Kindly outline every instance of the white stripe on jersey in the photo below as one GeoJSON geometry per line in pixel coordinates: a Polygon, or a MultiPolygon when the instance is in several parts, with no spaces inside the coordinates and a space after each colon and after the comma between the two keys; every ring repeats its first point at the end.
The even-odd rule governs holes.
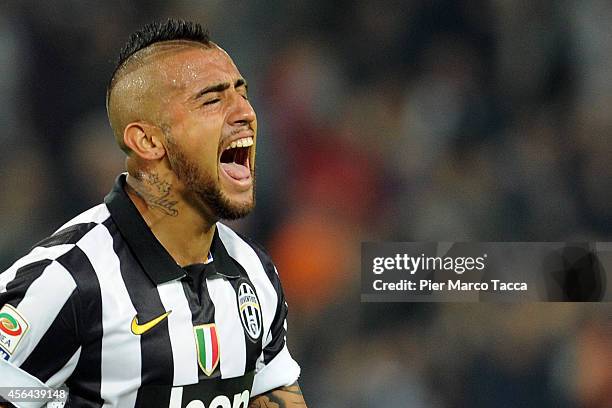
{"type": "Polygon", "coordinates": [[[207,278],[208,290],[212,301],[215,306],[215,314],[214,319],[216,326],[219,343],[220,365],[221,377],[225,379],[244,375],[246,362],[246,348],[244,332],[237,305],[236,294],[232,286],[225,278],[219,277],[207,278]]]}
{"type": "Polygon", "coordinates": [[[75,246],[74,244],[63,244],[50,247],[36,247],[32,249],[30,253],[16,261],[10,268],[0,274],[0,293],[5,292],[7,284],[15,278],[18,269],[26,265],[45,259],[54,260],[67,252],[75,246]]]}
{"type": "Polygon", "coordinates": [[[106,401],[104,406],[120,407],[127,407],[134,406],[137,396],[137,391],[141,383],[141,361],[140,338],[132,333],[130,328],[132,319],[136,316],[136,311],[132,303],[121,275],[119,259],[113,249],[113,239],[106,227],[99,224],[80,240],[77,245],[84,251],[94,269],[98,279],[101,293],[102,307],[102,322],[103,328],[101,366],[101,397],[106,401]]]}
{"type": "Polygon", "coordinates": [[[68,377],[72,374],[78,362],[82,348],[80,346],[69,360],[59,371],[55,373],[47,380],[45,384],[50,387],[56,389],[63,384],[68,377]]]}
{"type": "Polygon", "coordinates": [[[262,348],[265,348],[272,338],[269,333],[277,308],[278,296],[264,269],[262,264],[258,256],[250,245],[243,240],[233,231],[221,223],[217,223],[217,228],[221,239],[229,255],[241,264],[246,271],[250,280],[255,287],[255,290],[261,303],[263,326],[262,348]]]}
{"type": "Polygon", "coordinates": [[[55,231],[53,235],[70,226],[82,223],[103,223],[110,215],[108,209],[104,203],[103,203],[91,208],[75,217],[63,225],[55,231]]]}
{"type": "Polygon", "coordinates": [[[16,366],[20,366],[30,354],[47,331],[77,286],[71,274],[58,262],[54,261],[47,266],[39,277],[34,280],[17,306],[17,310],[29,324],[28,332],[22,339],[16,352],[9,361],[16,366]]]}
{"type": "Polygon", "coordinates": [[[192,314],[185,295],[181,281],[174,281],[157,286],[157,289],[163,305],[166,311],[172,311],[168,316],[168,328],[172,350],[174,371],[173,385],[177,386],[190,384],[198,382],[198,360],[192,320],[192,314]]]}
{"type": "Polygon", "coordinates": [[[171,393],[170,397],[169,408],[181,408],[182,406],[182,402],[183,388],[181,387],[175,387],[171,389],[171,393]]]}

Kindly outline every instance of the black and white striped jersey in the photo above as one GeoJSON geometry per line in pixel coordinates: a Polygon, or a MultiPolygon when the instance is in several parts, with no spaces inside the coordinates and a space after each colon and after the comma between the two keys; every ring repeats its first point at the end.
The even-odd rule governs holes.
{"type": "Polygon", "coordinates": [[[66,224],[0,275],[0,386],[69,387],[68,407],[200,407],[247,408],[249,398],[296,381],[301,370],[288,351],[286,343],[286,323],[287,307],[277,272],[270,258],[259,246],[240,236],[223,224],[217,223],[208,263],[181,268],[156,239],[125,192],[125,175],[121,175],[103,203],[81,214],[66,224]]]}

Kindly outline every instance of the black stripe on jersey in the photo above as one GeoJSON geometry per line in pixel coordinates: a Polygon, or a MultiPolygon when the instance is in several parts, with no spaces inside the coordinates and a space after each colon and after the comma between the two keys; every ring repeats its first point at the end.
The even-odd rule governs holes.
{"type": "Polygon", "coordinates": [[[54,261],[47,259],[28,264],[23,266],[16,271],[15,278],[6,285],[6,292],[0,294],[0,305],[9,304],[14,307],[17,307],[25,295],[28,289],[35,280],[40,277],[46,267],[54,261]]]}
{"type": "Polygon", "coordinates": [[[64,366],[74,354],[79,346],[79,341],[77,333],[78,299],[77,301],[78,294],[75,290],[64,305],[50,326],[34,349],[20,367],[23,370],[39,378],[42,382],[46,382],[50,377],[64,366]],[[49,357],[50,354],[54,356],[51,360],[49,357]]]}
{"type": "Polygon", "coordinates": [[[99,224],[92,222],[88,223],[81,223],[69,226],[53,235],[50,236],[37,243],[34,247],[50,247],[62,244],[75,244],[88,232],[99,224]]]}
{"type": "Polygon", "coordinates": [[[139,390],[137,400],[134,406],[136,408],[165,407],[169,405],[172,389],[172,385],[143,385],[139,390]]]}
{"type": "Polygon", "coordinates": [[[282,350],[285,345],[286,329],[285,331],[284,325],[287,315],[288,309],[283,296],[278,296],[282,303],[278,305],[276,314],[273,321],[270,331],[272,334],[272,341],[263,349],[264,357],[264,363],[267,364],[282,350]]]}
{"type": "MultiPolygon", "coordinates": [[[[182,279],[182,287],[190,309],[192,317],[192,325],[195,326],[203,324],[214,323],[215,307],[208,291],[207,277],[216,274],[213,263],[204,265],[200,264],[187,266],[183,268],[187,272],[187,276],[182,279]]],[[[221,376],[220,367],[218,364],[213,373],[208,377],[203,371],[198,368],[198,377],[200,381],[216,378],[221,376]]]]}
{"type": "Polygon", "coordinates": [[[192,322],[194,326],[214,322],[215,307],[210,297],[207,284],[207,277],[215,274],[214,260],[213,262],[205,265],[201,264],[187,266],[183,268],[187,271],[187,276],[182,279],[182,286],[192,314],[192,322]]]}
{"type": "MultiPolygon", "coordinates": [[[[253,248],[260,260],[268,277],[272,284],[277,294],[278,300],[276,311],[270,330],[272,337],[272,341],[263,349],[264,359],[264,363],[267,364],[282,350],[285,345],[286,332],[284,325],[287,316],[288,310],[280,280],[276,272],[270,256],[267,253],[259,244],[242,235],[238,234],[241,238],[253,248]]],[[[266,333],[261,336],[265,339],[266,333]]]]}
{"type": "MultiPolygon", "coordinates": [[[[110,218],[103,223],[113,238],[113,248],[120,260],[120,271],[129,296],[133,305],[136,310],[139,322],[147,322],[158,317],[166,312],[156,286],[142,270],[138,261],[133,255],[126,242],[120,236],[120,232],[110,218]]],[[[168,319],[165,319],[152,330],[140,336],[141,352],[141,384],[173,384],[174,368],[171,350],[172,350],[168,326],[168,319]]],[[[139,388],[136,406],[139,406],[143,388],[139,388]]]]}
{"type": "Polygon", "coordinates": [[[79,247],[73,248],[56,260],[69,271],[77,285],[78,295],[76,299],[77,315],[77,335],[80,341],[82,349],[78,363],[72,375],[66,382],[69,389],[69,403],[65,406],[92,407],[101,407],[103,403],[100,393],[101,385],[102,323],[102,305],[100,285],[96,273],[87,256],[79,247]],[[80,379],[76,382],[70,381],[72,377],[80,379]]]}
{"type": "Polygon", "coordinates": [[[103,406],[102,402],[93,401],[83,396],[75,394],[71,389],[67,400],[63,408],[98,408],[103,406]]]}

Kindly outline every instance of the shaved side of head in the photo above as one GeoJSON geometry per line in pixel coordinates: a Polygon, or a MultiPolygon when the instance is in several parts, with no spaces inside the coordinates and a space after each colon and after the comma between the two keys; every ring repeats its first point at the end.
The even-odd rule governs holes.
{"type": "Polygon", "coordinates": [[[116,141],[121,149],[129,156],[130,150],[124,141],[124,131],[128,124],[141,121],[160,127],[164,125],[164,107],[172,91],[183,85],[169,76],[169,67],[164,65],[165,59],[190,47],[211,48],[217,46],[209,40],[208,34],[199,24],[178,20],[169,19],[166,23],[152,23],[133,33],[121,52],[118,63],[107,90],[106,103],[108,116],[116,141]]]}
{"type": "Polygon", "coordinates": [[[118,144],[123,151],[129,154],[129,149],[123,141],[123,133],[127,125],[134,122],[141,121],[161,127],[165,124],[164,111],[163,107],[167,104],[172,93],[182,87],[183,83],[172,76],[172,67],[167,66],[166,59],[189,48],[204,48],[203,44],[187,41],[170,41],[154,44],[136,53],[123,64],[115,73],[107,94],[107,109],[109,120],[118,144]]]}

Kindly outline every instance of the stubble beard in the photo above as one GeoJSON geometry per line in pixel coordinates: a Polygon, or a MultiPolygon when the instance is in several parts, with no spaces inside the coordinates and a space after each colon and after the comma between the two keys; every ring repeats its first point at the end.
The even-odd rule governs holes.
{"type": "Polygon", "coordinates": [[[174,141],[169,132],[166,135],[168,156],[171,168],[189,192],[191,192],[196,202],[194,203],[206,212],[210,212],[215,218],[227,220],[234,220],[242,218],[249,214],[255,206],[255,179],[253,173],[253,191],[250,203],[235,204],[222,192],[216,176],[206,172],[201,169],[198,163],[189,160],[184,152],[174,141]]]}

